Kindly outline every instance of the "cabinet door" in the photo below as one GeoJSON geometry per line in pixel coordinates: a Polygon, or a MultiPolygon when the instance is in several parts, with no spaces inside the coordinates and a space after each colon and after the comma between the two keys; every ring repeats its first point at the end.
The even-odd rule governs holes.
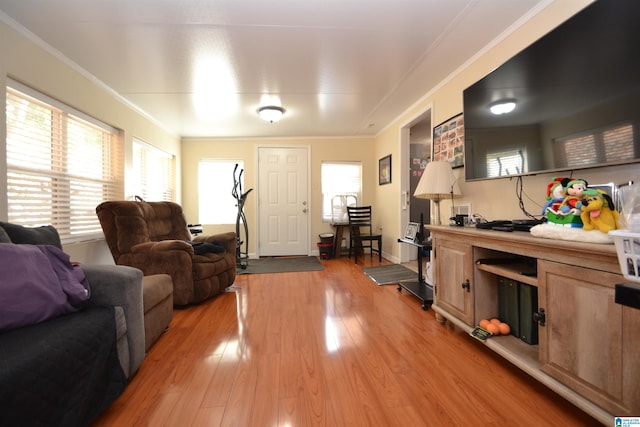
{"type": "Polygon", "coordinates": [[[640,358],[636,352],[640,341],[640,311],[614,303],[615,285],[623,280],[619,275],[546,261],[539,261],[538,277],[539,293],[539,306],[544,308],[546,319],[545,326],[539,326],[539,354],[541,370],[552,376],[611,413],[617,415],[637,415],[640,411],[640,358]]]}
{"type": "Polygon", "coordinates": [[[473,308],[474,293],[473,286],[473,268],[472,249],[470,245],[452,241],[436,239],[435,246],[436,268],[436,288],[434,294],[434,305],[448,312],[472,327],[474,323],[473,308]]]}

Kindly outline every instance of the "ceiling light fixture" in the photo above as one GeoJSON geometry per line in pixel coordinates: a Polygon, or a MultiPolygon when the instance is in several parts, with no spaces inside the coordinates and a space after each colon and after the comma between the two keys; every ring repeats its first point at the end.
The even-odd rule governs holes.
{"type": "Polygon", "coordinates": [[[490,104],[489,108],[492,113],[496,115],[500,115],[510,113],[515,109],[516,105],[516,99],[503,99],[490,104]]]}
{"type": "Polygon", "coordinates": [[[277,106],[263,106],[258,109],[257,112],[263,120],[272,123],[279,121],[283,116],[286,110],[284,108],[277,106]]]}

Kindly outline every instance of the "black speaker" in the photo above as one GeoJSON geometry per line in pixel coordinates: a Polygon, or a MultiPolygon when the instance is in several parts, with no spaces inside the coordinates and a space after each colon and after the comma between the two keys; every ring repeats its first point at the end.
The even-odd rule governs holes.
{"type": "Polygon", "coordinates": [[[636,285],[626,284],[615,284],[615,302],[619,304],[635,308],[640,310],[640,287],[636,285]]]}

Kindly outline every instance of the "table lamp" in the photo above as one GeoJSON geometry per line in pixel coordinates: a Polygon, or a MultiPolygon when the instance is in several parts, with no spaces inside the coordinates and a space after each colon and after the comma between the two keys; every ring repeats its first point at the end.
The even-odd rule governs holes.
{"type": "Polygon", "coordinates": [[[436,205],[436,225],[441,225],[440,214],[440,201],[445,198],[450,197],[451,199],[462,195],[453,172],[451,165],[448,161],[433,161],[428,163],[414,192],[414,197],[424,199],[431,199],[436,205]]]}

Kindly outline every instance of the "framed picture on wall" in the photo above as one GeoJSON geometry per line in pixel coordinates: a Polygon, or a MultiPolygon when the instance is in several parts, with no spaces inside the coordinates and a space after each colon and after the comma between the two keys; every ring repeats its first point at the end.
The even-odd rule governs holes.
{"type": "Polygon", "coordinates": [[[419,224],[414,222],[408,222],[407,226],[406,227],[405,233],[402,239],[404,241],[414,243],[418,234],[419,228],[419,224]]]}
{"type": "Polygon", "coordinates": [[[379,159],[379,185],[382,185],[391,183],[391,154],[379,159]]]}
{"type": "Polygon", "coordinates": [[[463,114],[461,113],[440,124],[433,129],[433,159],[436,161],[442,160],[449,161],[453,168],[462,167],[464,164],[464,121],[463,114]]]}

